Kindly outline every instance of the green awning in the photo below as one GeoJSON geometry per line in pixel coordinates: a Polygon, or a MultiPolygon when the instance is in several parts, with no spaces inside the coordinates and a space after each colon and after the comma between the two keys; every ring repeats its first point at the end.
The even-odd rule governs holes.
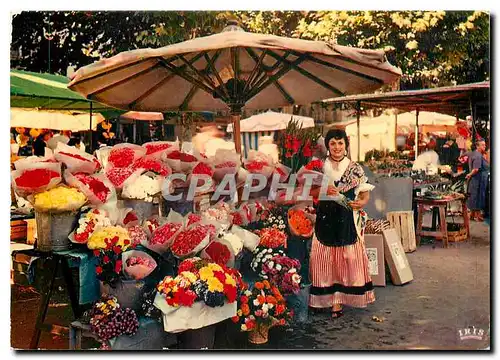
{"type": "MultiPolygon", "coordinates": [[[[89,111],[91,101],[66,87],[70,80],[65,77],[60,75],[36,73],[32,72],[16,70],[11,70],[10,75],[10,106],[18,108],[37,108],[41,110],[72,110],[89,111]]],[[[93,101],[92,108],[93,112],[100,112],[103,110],[118,110],[106,105],[93,101]]]]}

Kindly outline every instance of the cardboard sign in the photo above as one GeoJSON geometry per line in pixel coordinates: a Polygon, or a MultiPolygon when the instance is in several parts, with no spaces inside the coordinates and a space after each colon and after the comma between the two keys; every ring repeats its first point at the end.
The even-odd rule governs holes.
{"type": "Polygon", "coordinates": [[[368,258],[368,263],[369,273],[371,277],[374,286],[386,286],[385,273],[384,239],[381,234],[366,234],[364,235],[366,253],[368,258]]]}
{"type": "Polygon", "coordinates": [[[391,279],[394,285],[402,285],[413,280],[413,275],[407,258],[402,245],[401,240],[396,230],[392,228],[383,231],[385,257],[390,270],[391,279]]]}

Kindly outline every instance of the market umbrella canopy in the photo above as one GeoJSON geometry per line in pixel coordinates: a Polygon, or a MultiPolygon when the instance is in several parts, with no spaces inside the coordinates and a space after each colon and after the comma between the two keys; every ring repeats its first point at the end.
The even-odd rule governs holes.
{"type": "MultiPolygon", "coordinates": [[[[69,79],[61,75],[45,74],[16,70],[10,70],[10,104],[11,108],[36,108],[42,110],[72,110],[89,111],[90,107],[90,101],[76,92],[69,90],[67,87],[69,79]]],[[[98,111],[104,109],[108,109],[110,107],[93,101],[93,111],[98,111]]]]}
{"type": "MultiPolygon", "coordinates": [[[[240,132],[252,132],[269,131],[284,130],[292,119],[298,121],[299,126],[306,128],[314,127],[315,126],[313,118],[270,111],[264,113],[258,114],[245,119],[241,120],[240,125],[240,132]]],[[[227,128],[227,132],[232,132],[234,127],[230,123],[227,128]]]]}
{"type": "Polygon", "coordinates": [[[234,110],[267,108],[309,103],[327,98],[376,90],[384,84],[391,83],[400,77],[401,71],[387,62],[384,51],[352,48],[329,43],[245,32],[239,26],[230,25],[218,34],[202,37],[156,49],[143,49],[128,51],[81,68],[73,74],[69,87],[85,96],[121,109],[158,112],[181,110],[185,111],[222,110],[230,108],[234,110]]]}
{"type": "MultiPolygon", "coordinates": [[[[56,111],[41,111],[34,109],[11,108],[11,116],[10,127],[41,128],[55,130],[88,131],[89,129],[89,113],[77,113],[69,111],[64,111],[60,110],[56,111]]],[[[96,130],[98,124],[104,120],[104,117],[100,114],[92,114],[92,130],[96,130]]]]}
{"type": "Polygon", "coordinates": [[[120,117],[124,119],[131,120],[152,121],[159,121],[164,120],[164,115],[160,112],[146,112],[130,111],[121,115],[120,117]]]}

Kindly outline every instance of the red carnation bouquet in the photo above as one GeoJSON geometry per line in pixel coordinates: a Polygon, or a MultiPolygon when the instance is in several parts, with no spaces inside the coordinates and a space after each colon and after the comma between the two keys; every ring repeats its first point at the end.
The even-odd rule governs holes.
{"type": "Polygon", "coordinates": [[[175,142],[159,141],[155,141],[153,142],[149,142],[142,145],[146,150],[146,156],[151,156],[159,160],[160,160],[163,153],[169,150],[177,148],[178,150],[178,144],[175,142]]]}
{"type": "Polygon", "coordinates": [[[46,191],[55,187],[61,182],[61,163],[41,162],[33,162],[29,164],[26,164],[20,169],[15,170],[11,172],[12,184],[17,194],[22,197],[46,191]]]}
{"type": "Polygon", "coordinates": [[[205,159],[196,151],[194,151],[193,154],[185,153],[186,152],[181,152],[179,156],[181,171],[187,174],[191,173],[194,167],[200,162],[201,162],[207,159],[205,159]]]}
{"type": "Polygon", "coordinates": [[[156,261],[148,254],[142,251],[134,250],[124,252],[122,256],[123,272],[126,278],[137,280],[141,280],[145,278],[152,273],[157,266],[156,261]]]}
{"type": "Polygon", "coordinates": [[[203,188],[209,187],[204,191],[197,191],[197,195],[204,193],[209,192],[214,190],[214,183],[212,179],[214,174],[214,170],[212,166],[206,162],[202,162],[200,161],[192,168],[191,172],[188,176],[187,181],[189,185],[192,181],[196,181],[196,186],[203,188]]]}
{"type": "Polygon", "coordinates": [[[257,174],[262,174],[268,179],[274,171],[275,165],[271,157],[263,153],[254,150],[250,150],[247,158],[244,162],[244,166],[246,170],[250,173],[257,174]]]}
{"type": "Polygon", "coordinates": [[[132,182],[140,176],[143,171],[141,168],[135,169],[131,166],[127,167],[121,167],[107,166],[105,173],[106,176],[116,189],[122,189],[125,184],[132,182]]]}
{"type": "Polygon", "coordinates": [[[313,175],[314,177],[312,181],[312,185],[317,186],[321,186],[324,177],[323,170],[324,162],[319,159],[313,159],[308,163],[300,168],[297,174],[297,180],[300,184],[304,184],[306,181],[305,175],[313,175]]]}
{"type": "Polygon", "coordinates": [[[211,260],[216,263],[222,266],[228,266],[232,267],[234,264],[234,255],[231,244],[226,241],[222,239],[217,239],[209,244],[200,254],[201,258],[211,260]]]}
{"type": "Polygon", "coordinates": [[[162,152],[161,156],[161,160],[169,166],[174,173],[178,173],[182,172],[181,167],[181,160],[180,162],[181,153],[177,146],[174,146],[163,152],[162,152]]]}
{"type": "Polygon", "coordinates": [[[233,175],[237,174],[240,167],[241,162],[239,154],[232,150],[222,149],[217,149],[214,156],[210,158],[210,162],[214,168],[214,172],[213,176],[217,181],[221,181],[226,175],[233,175]]]}
{"type": "Polygon", "coordinates": [[[154,230],[148,242],[141,244],[151,250],[159,254],[163,254],[171,247],[173,242],[178,234],[182,231],[183,227],[182,222],[167,222],[154,230]]]}
{"type": "Polygon", "coordinates": [[[74,173],[79,172],[90,174],[92,174],[100,169],[101,165],[95,157],[85,152],[59,142],[57,145],[54,156],[56,160],[64,164],[69,171],[74,173]]]}
{"type": "Polygon", "coordinates": [[[186,227],[190,227],[193,224],[201,221],[202,220],[202,216],[198,214],[192,213],[188,213],[185,217],[185,225],[186,227]]]}
{"type": "Polygon", "coordinates": [[[80,172],[72,174],[69,170],[64,170],[64,179],[69,186],[76,188],[84,194],[92,205],[100,205],[109,202],[116,201],[116,193],[114,187],[104,174],[94,174],[92,175],[80,172]]]}
{"type": "Polygon", "coordinates": [[[138,145],[127,143],[124,143],[113,146],[109,154],[108,160],[108,164],[114,167],[119,168],[124,168],[129,167],[138,159],[142,157],[146,154],[147,149],[138,145]]]}
{"type": "Polygon", "coordinates": [[[216,236],[217,230],[216,225],[199,222],[190,227],[184,229],[178,233],[172,243],[171,250],[174,256],[181,258],[188,257],[201,251],[209,244],[210,240],[216,236]]]}
{"type": "Polygon", "coordinates": [[[135,161],[132,165],[132,169],[142,169],[142,172],[146,172],[150,171],[162,176],[168,176],[173,173],[169,166],[161,161],[153,157],[149,156],[145,156],[135,161]]]}

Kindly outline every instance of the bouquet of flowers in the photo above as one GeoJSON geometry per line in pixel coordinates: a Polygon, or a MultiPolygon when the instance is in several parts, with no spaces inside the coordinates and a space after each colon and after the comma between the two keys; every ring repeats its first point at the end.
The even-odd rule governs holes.
{"type": "Polygon", "coordinates": [[[297,174],[297,180],[300,184],[304,184],[306,181],[305,175],[314,175],[312,182],[313,185],[317,186],[321,186],[323,179],[324,173],[323,175],[323,170],[324,162],[319,159],[313,159],[306,164],[300,168],[297,174]]]}
{"type": "Polygon", "coordinates": [[[238,211],[233,211],[231,214],[232,220],[232,224],[235,225],[240,226],[244,226],[248,224],[249,222],[247,217],[244,211],[240,210],[236,210],[238,211]]]}
{"type": "Polygon", "coordinates": [[[210,221],[214,221],[220,224],[224,228],[228,228],[232,224],[233,220],[231,214],[232,211],[230,206],[226,202],[220,201],[218,203],[211,207],[201,212],[201,216],[205,219],[210,221]]]}
{"type": "Polygon", "coordinates": [[[259,235],[260,239],[259,245],[270,248],[285,247],[286,249],[287,243],[287,237],[286,233],[282,231],[275,228],[264,228],[255,232],[259,235]]]}
{"type": "Polygon", "coordinates": [[[188,213],[185,218],[185,226],[188,227],[195,223],[196,223],[202,220],[202,216],[198,214],[192,213],[188,213]]]}
{"type": "Polygon", "coordinates": [[[122,256],[123,272],[127,278],[130,278],[136,280],[141,280],[145,278],[150,275],[157,266],[156,261],[148,254],[142,251],[132,250],[124,252],[122,256]]]}
{"type": "Polygon", "coordinates": [[[239,154],[236,153],[232,150],[222,149],[217,149],[214,156],[210,160],[210,161],[214,168],[214,173],[213,175],[216,180],[221,181],[225,175],[235,175],[238,171],[241,163],[239,154]]]}
{"type": "Polygon", "coordinates": [[[265,325],[266,327],[279,326],[286,326],[293,317],[293,311],[288,309],[285,301],[278,288],[272,285],[266,280],[255,283],[252,290],[245,290],[241,296],[238,305],[237,315],[232,318],[233,322],[239,325],[241,331],[249,331],[256,330],[259,325],[265,325]]]}
{"type": "Polygon", "coordinates": [[[161,156],[165,153],[165,151],[172,149],[178,149],[178,144],[176,143],[164,141],[156,141],[152,142],[144,143],[142,146],[146,148],[146,156],[150,156],[161,160],[161,156]]]}
{"type": "Polygon", "coordinates": [[[229,243],[222,239],[218,239],[210,243],[200,254],[201,258],[208,259],[222,266],[234,266],[234,255],[232,247],[229,243]]]}
{"type": "Polygon", "coordinates": [[[310,214],[306,213],[304,209],[297,207],[293,207],[288,212],[288,225],[291,233],[298,236],[307,238],[312,236],[314,229],[312,217],[310,214]]]}
{"type": "Polygon", "coordinates": [[[267,179],[272,174],[275,168],[275,165],[271,157],[263,153],[253,150],[249,150],[248,156],[244,163],[244,167],[249,173],[260,174],[264,175],[267,179]]]}
{"type": "Polygon", "coordinates": [[[135,179],[137,179],[144,170],[140,168],[133,168],[132,166],[126,167],[120,167],[108,166],[105,171],[106,176],[116,189],[121,189],[124,185],[129,183],[133,183],[135,179]]]}
{"type": "Polygon", "coordinates": [[[147,242],[148,238],[148,236],[146,232],[142,226],[138,225],[133,225],[131,226],[127,226],[126,228],[131,241],[133,246],[136,246],[141,244],[147,242]]]}
{"type": "Polygon", "coordinates": [[[184,306],[191,307],[195,301],[203,301],[207,306],[212,307],[224,306],[224,303],[232,303],[236,301],[238,296],[239,286],[242,282],[239,272],[211,262],[197,258],[191,258],[183,261],[179,266],[178,275],[174,278],[170,276],[165,277],[157,286],[158,293],[163,297],[169,306],[184,306]]]}
{"type": "Polygon", "coordinates": [[[190,154],[185,152],[181,152],[179,156],[180,164],[181,171],[187,174],[191,172],[196,164],[204,159],[199,153],[195,152],[195,154],[190,154]]]}
{"type": "Polygon", "coordinates": [[[128,199],[132,199],[143,200],[147,202],[152,202],[155,195],[162,191],[161,190],[163,178],[151,172],[147,173],[139,176],[135,181],[127,183],[123,188],[122,193],[122,197],[128,199]]]}
{"type": "Polygon", "coordinates": [[[59,186],[35,195],[32,197],[34,209],[41,212],[51,212],[53,213],[75,211],[81,208],[87,201],[86,196],[75,188],[70,188],[63,186],[59,186]]]}
{"type": "Polygon", "coordinates": [[[138,145],[126,143],[122,143],[114,146],[111,150],[108,159],[108,164],[116,168],[125,168],[129,167],[137,160],[145,155],[147,150],[145,148],[138,145]]]}
{"type": "Polygon", "coordinates": [[[211,238],[215,237],[217,230],[215,226],[211,224],[204,224],[200,222],[194,224],[190,227],[180,231],[175,237],[171,246],[171,250],[174,256],[179,257],[185,257],[198,252],[205,248],[209,243],[211,238]]]}
{"type": "Polygon", "coordinates": [[[181,167],[181,160],[180,162],[181,153],[178,148],[173,148],[166,150],[161,156],[161,160],[165,162],[171,168],[173,172],[178,173],[182,172],[181,167]]]}
{"type": "Polygon", "coordinates": [[[144,246],[153,251],[159,254],[165,253],[171,246],[173,241],[183,228],[182,222],[168,222],[156,228],[152,233],[151,237],[147,243],[143,243],[144,246]]]}
{"type": "Polygon", "coordinates": [[[315,150],[317,141],[320,136],[320,132],[318,129],[314,128],[303,129],[301,124],[291,116],[291,120],[279,140],[282,151],[281,156],[281,160],[284,165],[290,168],[292,173],[297,173],[298,169],[308,163],[312,157],[315,150]]]}
{"type": "Polygon", "coordinates": [[[210,192],[214,188],[214,184],[212,178],[214,174],[214,170],[212,166],[205,162],[200,161],[193,166],[190,174],[188,175],[187,182],[190,183],[196,178],[196,186],[206,186],[206,185],[210,186],[210,192]],[[206,175],[210,178],[205,179],[206,175]]]}
{"type": "Polygon", "coordinates": [[[101,166],[98,160],[93,156],[61,142],[58,141],[54,156],[56,160],[64,164],[70,172],[80,172],[84,173],[91,174],[99,170],[101,166]]]}
{"type": "Polygon", "coordinates": [[[61,165],[57,163],[29,162],[11,172],[12,184],[17,194],[22,197],[26,197],[29,195],[49,190],[58,185],[61,181],[61,165]]]}
{"type": "Polygon", "coordinates": [[[120,248],[124,250],[130,246],[131,242],[128,233],[127,229],[119,226],[108,226],[97,229],[93,232],[89,239],[87,243],[87,247],[92,250],[109,249],[111,245],[119,246],[120,248]]]}
{"type": "Polygon", "coordinates": [[[280,163],[278,163],[275,168],[273,175],[275,175],[275,174],[279,177],[279,181],[281,182],[285,182],[287,180],[292,169],[280,163]]]}
{"type": "Polygon", "coordinates": [[[90,320],[91,331],[98,337],[101,342],[104,342],[108,340],[124,334],[131,336],[137,332],[139,326],[139,322],[136,314],[133,309],[119,307],[120,306],[116,298],[112,296],[103,296],[100,300],[94,304],[90,312],[91,319],[90,320]]]}
{"type": "Polygon", "coordinates": [[[64,171],[64,179],[69,186],[76,188],[82,192],[88,199],[91,204],[96,205],[101,205],[109,201],[111,202],[116,199],[116,193],[114,188],[110,181],[106,178],[104,174],[97,174],[91,175],[80,172],[73,174],[66,170],[64,171]]]}
{"type": "Polygon", "coordinates": [[[85,244],[96,229],[103,227],[108,227],[112,225],[110,220],[105,210],[89,209],[89,211],[82,213],[78,222],[78,227],[68,237],[72,242],[77,243],[85,244]]]}
{"type": "Polygon", "coordinates": [[[154,215],[144,220],[142,226],[148,237],[151,237],[155,230],[161,226],[160,219],[158,215],[154,215]]]}
{"type": "Polygon", "coordinates": [[[262,222],[264,227],[278,229],[276,230],[285,231],[286,227],[286,216],[285,212],[282,207],[276,206],[272,206],[263,212],[261,216],[262,222]]]}
{"type": "Polygon", "coordinates": [[[104,239],[105,247],[94,248],[89,246],[92,240],[92,236],[88,244],[89,248],[94,249],[94,254],[98,259],[98,263],[96,269],[97,278],[105,284],[115,287],[118,281],[120,281],[123,263],[122,258],[122,252],[130,246],[130,240],[126,238],[121,238],[117,236],[106,238],[104,239]]]}
{"type": "Polygon", "coordinates": [[[134,169],[141,169],[145,172],[152,172],[156,174],[164,177],[168,176],[173,173],[169,166],[165,164],[161,161],[155,158],[150,156],[146,156],[138,159],[130,166],[134,169]]]}

